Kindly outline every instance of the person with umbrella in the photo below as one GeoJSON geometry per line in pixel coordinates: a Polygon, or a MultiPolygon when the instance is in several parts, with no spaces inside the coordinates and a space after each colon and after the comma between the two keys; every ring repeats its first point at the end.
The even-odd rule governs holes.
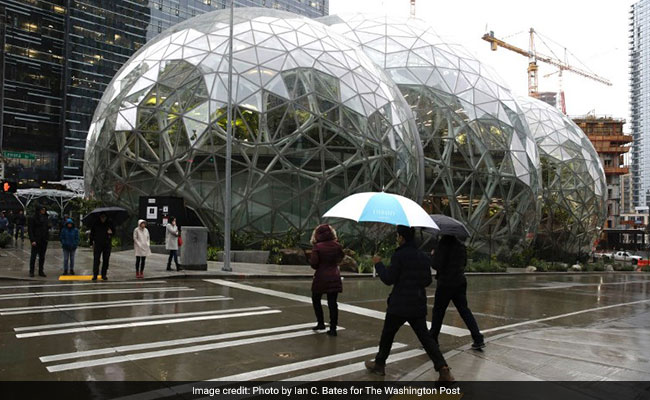
{"type": "Polygon", "coordinates": [[[432,266],[436,271],[437,286],[435,294],[430,333],[432,338],[437,342],[448,304],[452,301],[471,334],[473,341],[472,348],[478,350],[485,347],[484,338],[472,313],[468,306],[466,294],[467,282],[464,272],[467,261],[467,253],[466,248],[455,235],[445,234],[444,225],[436,221],[441,228],[442,237],[439,241],[437,247],[433,252],[432,266]]]}
{"type": "Polygon", "coordinates": [[[90,244],[93,249],[93,275],[92,280],[96,281],[98,276],[100,261],[102,262],[101,274],[102,280],[107,280],[107,273],[109,266],[109,262],[112,244],[112,237],[115,231],[114,223],[108,218],[107,212],[101,212],[98,219],[95,219],[91,225],[91,229],[89,238],[90,244]]]}
{"type": "Polygon", "coordinates": [[[47,250],[49,231],[49,221],[46,208],[43,206],[39,206],[35,215],[29,219],[28,229],[28,233],[31,244],[31,251],[29,269],[29,276],[34,277],[35,264],[37,256],[39,259],[39,276],[46,277],[44,270],[45,255],[47,250]]]}
{"type": "Polygon", "coordinates": [[[378,274],[383,283],[393,287],[387,301],[388,304],[379,346],[379,350],[373,361],[365,361],[366,368],[370,371],[379,375],[385,375],[385,364],[388,357],[396,334],[404,323],[408,322],[433,363],[435,369],[439,374],[439,381],[453,382],[454,379],[436,341],[429,335],[426,327],[427,299],[425,288],[431,284],[430,259],[426,254],[418,249],[414,241],[415,229],[407,226],[397,225],[397,239],[399,246],[391,258],[391,265],[387,267],[381,261],[381,257],[374,255],[373,260],[378,274]]]}
{"type": "Polygon", "coordinates": [[[312,329],[317,330],[324,330],[325,328],[323,311],[321,301],[323,294],[327,297],[330,319],[329,336],[337,336],[338,312],[337,298],[338,294],[342,292],[342,282],[338,265],[344,257],[342,246],[340,245],[334,228],[327,224],[323,224],[316,227],[313,232],[310,241],[313,247],[310,257],[310,265],[315,271],[312,283],[312,303],[317,320],[317,325],[312,329]]]}

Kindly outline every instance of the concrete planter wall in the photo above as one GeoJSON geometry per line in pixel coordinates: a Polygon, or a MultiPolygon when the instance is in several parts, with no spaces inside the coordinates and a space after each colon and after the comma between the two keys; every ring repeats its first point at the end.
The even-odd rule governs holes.
{"type": "MultiPolygon", "coordinates": [[[[252,263],[257,264],[267,264],[269,259],[270,251],[244,250],[238,250],[234,251],[231,251],[230,255],[231,259],[230,261],[233,262],[252,263]]],[[[217,252],[217,260],[222,262],[224,259],[224,252],[217,252]]]]}

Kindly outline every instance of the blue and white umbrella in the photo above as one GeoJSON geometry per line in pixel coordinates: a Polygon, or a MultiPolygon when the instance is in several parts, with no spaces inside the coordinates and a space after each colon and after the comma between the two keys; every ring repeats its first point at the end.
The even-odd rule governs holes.
{"type": "Polygon", "coordinates": [[[351,195],[342,200],[325,213],[323,217],[336,217],[348,219],[358,222],[376,222],[413,227],[424,227],[438,229],[438,226],[423,208],[415,202],[403,196],[381,192],[366,192],[351,195]]]}

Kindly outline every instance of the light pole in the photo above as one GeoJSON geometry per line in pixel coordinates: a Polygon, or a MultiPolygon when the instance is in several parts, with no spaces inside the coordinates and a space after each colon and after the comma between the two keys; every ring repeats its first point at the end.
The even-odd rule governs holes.
{"type": "Polygon", "coordinates": [[[226,155],[225,176],[225,201],[224,224],[224,264],[222,268],[223,271],[232,271],[230,253],[231,255],[231,213],[232,204],[231,183],[232,173],[231,169],[232,149],[232,84],[233,62],[233,35],[234,13],[234,0],[231,0],[230,7],[229,38],[228,69],[228,81],[227,94],[228,98],[227,109],[226,155]]]}

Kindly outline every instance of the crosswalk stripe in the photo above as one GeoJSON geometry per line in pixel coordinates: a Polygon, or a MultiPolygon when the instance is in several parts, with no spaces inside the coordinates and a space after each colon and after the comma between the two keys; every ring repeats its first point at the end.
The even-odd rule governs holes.
{"type": "MultiPolygon", "coordinates": [[[[220,285],[272,296],[310,304],[313,302],[310,297],[263,288],[243,284],[219,279],[205,279],[204,281],[220,285]]],[[[342,303],[338,303],[338,309],[344,311],[380,320],[384,320],[385,316],[385,312],[365,308],[342,303]]],[[[442,325],[441,332],[447,334],[459,337],[468,336],[468,330],[446,325],[442,325]]],[[[324,306],[327,300],[322,300],[324,306]]],[[[430,322],[427,322],[427,326],[430,327],[430,322]]]]}
{"type": "Polygon", "coordinates": [[[32,332],[16,334],[16,338],[20,339],[25,338],[38,337],[62,334],[86,332],[116,329],[171,324],[230,318],[253,316],[269,314],[280,313],[280,310],[264,310],[262,311],[246,312],[238,313],[213,315],[184,318],[177,318],[165,320],[144,321],[119,324],[92,326],[87,326],[75,328],[53,330],[32,332]]]}
{"type": "Polygon", "coordinates": [[[258,306],[257,307],[253,307],[230,309],[205,311],[197,312],[175,313],[141,316],[137,317],[115,318],[107,319],[82,321],[66,323],[41,325],[21,327],[14,328],[14,331],[19,332],[56,328],[75,327],[96,325],[127,322],[162,319],[173,317],[174,318],[180,318],[194,316],[220,314],[236,312],[240,312],[264,310],[271,309],[267,306],[258,306]]]}
{"type": "MultiPolygon", "coordinates": [[[[97,285],[93,282],[88,283],[76,283],[54,284],[23,285],[0,286],[0,289],[13,289],[28,288],[51,287],[77,287],[84,286],[88,287],[97,285]]],[[[110,282],[101,282],[101,286],[114,285],[122,285],[145,284],[163,284],[168,282],[163,280],[141,280],[137,281],[110,282]]]]}
{"type": "Polygon", "coordinates": [[[223,342],[200,345],[171,349],[117,356],[63,364],[53,365],[46,368],[50,372],[57,372],[118,363],[176,355],[214,350],[218,349],[285,339],[302,337],[321,333],[308,329],[310,330],[280,334],[223,342]]]}
{"type": "Polygon", "coordinates": [[[203,302],[234,300],[232,298],[219,295],[217,296],[183,297],[169,298],[150,299],[134,300],[127,300],[85,303],[61,304],[44,306],[22,307],[17,307],[0,309],[0,316],[39,313],[68,311],[107,308],[126,307],[146,305],[156,305],[203,302]]]}
{"type": "Polygon", "coordinates": [[[173,291],[194,291],[194,288],[184,287],[166,287],[162,288],[154,288],[132,289],[116,289],[81,291],[60,291],[48,292],[30,293],[10,294],[0,295],[0,300],[25,299],[47,297],[56,297],[77,296],[86,295],[109,294],[119,294],[142,293],[168,292],[173,291]]]}
{"type": "Polygon", "coordinates": [[[174,346],[186,344],[221,340],[272,333],[283,332],[307,328],[313,326],[313,323],[305,323],[278,327],[253,330],[233,332],[222,334],[213,335],[171,340],[119,346],[105,348],[92,350],[58,354],[49,356],[40,357],[41,362],[45,363],[55,361],[60,361],[70,359],[87,357],[106,354],[121,353],[132,351],[174,346]]]}
{"type": "MultiPolygon", "coordinates": [[[[211,381],[228,381],[232,382],[241,381],[246,381],[263,378],[274,375],[320,366],[326,364],[344,361],[377,353],[378,346],[352,351],[308,360],[249,372],[212,379],[211,381]]],[[[399,349],[407,346],[401,343],[393,343],[393,349],[399,349]]]]}
{"type": "MultiPolygon", "coordinates": [[[[283,380],[284,381],[301,381],[305,382],[325,380],[340,376],[365,370],[365,366],[364,362],[359,362],[353,364],[302,375],[293,377],[283,380]]],[[[424,350],[415,349],[417,350],[411,350],[395,354],[390,356],[387,361],[387,363],[393,363],[426,354],[424,350]]]]}

